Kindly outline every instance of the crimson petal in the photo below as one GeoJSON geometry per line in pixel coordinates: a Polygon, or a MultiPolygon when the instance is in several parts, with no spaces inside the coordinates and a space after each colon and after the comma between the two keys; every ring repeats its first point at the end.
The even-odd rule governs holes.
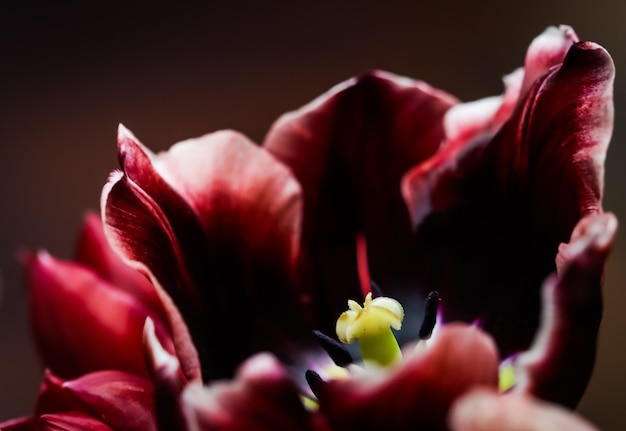
{"type": "MultiPolygon", "coordinates": [[[[298,301],[291,289],[293,275],[291,268],[297,257],[301,206],[299,186],[287,169],[240,134],[226,131],[179,143],[165,153],[154,155],[144,148],[130,132],[121,126],[118,143],[123,173],[114,173],[103,192],[102,202],[106,230],[115,247],[130,260],[143,263],[173,299],[184,317],[200,355],[204,379],[231,376],[235,367],[253,352],[282,345],[291,340],[306,338],[298,301]]],[[[190,346],[191,342],[180,339],[175,333],[176,346],[190,346]]],[[[195,378],[188,371],[190,365],[182,363],[187,378],[195,378]]]]}
{"type": "Polygon", "coordinates": [[[332,429],[370,429],[399,430],[414,429],[445,430],[445,422],[448,410],[455,399],[473,386],[479,385],[496,386],[498,377],[498,353],[492,339],[479,329],[460,324],[450,324],[443,327],[433,342],[425,351],[417,350],[409,354],[401,364],[389,373],[373,374],[344,379],[337,379],[319,383],[312,388],[319,399],[321,413],[326,417],[332,429]]]}
{"type": "MultiPolygon", "coordinates": [[[[99,277],[91,270],[81,265],[56,260],[44,251],[24,257],[30,294],[31,321],[37,344],[46,364],[54,373],[66,378],[76,377],[88,372],[103,369],[119,369],[145,376],[147,372],[143,359],[141,336],[146,316],[158,317],[145,308],[134,296],[118,289],[99,277]]],[[[168,337],[166,327],[159,321],[159,333],[165,341],[168,337]]]]}
{"type": "Polygon", "coordinates": [[[440,291],[445,319],[471,322],[478,318],[484,328],[494,336],[504,357],[529,347],[539,323],[540,298],[539,289],[545,277],[555,270],[554,260],[560,243],[567,241],[579,218],[600,211],[604,157],[610,137],[613,118],[612,92],[614,69],[611,59],[605,50],[589,41],[571,46],[561,66],[553,66],[538,80],[518,105],[512,117],[492,140],[476,140],[463,147],[462,151],[447,147],[423,164],[416,167],[405,177],[403,187],[417,230],[414,256],[419,276],[418,283],[440,291]]]}
{"type": "Polygon", "coordinates": [[[372,72],[343,83],[299,110],[284,115],[273,125],[264,142],[264,147],[292,169],[303,189],[305,208],[303,231],[303,247],[306,253],[302,279],[308,280],[315,327],[328,333],[332,332],[335,319],[342,312],[347,298],[358,298],[362,295],[357,274],[355,239],[358,234],[366,234],[370,261],[379,266],[374,268],[377,279],[384,288],[388,283],[381,274],[400,274],[401,263],[406,263],[406,244],[410,229],[408,215],[399,191],[400,178],[408,168],[432,155],[438,148],[444,137],[443,114],[457,102],[454,98],[423,83],[382,72],[372,72]]]}

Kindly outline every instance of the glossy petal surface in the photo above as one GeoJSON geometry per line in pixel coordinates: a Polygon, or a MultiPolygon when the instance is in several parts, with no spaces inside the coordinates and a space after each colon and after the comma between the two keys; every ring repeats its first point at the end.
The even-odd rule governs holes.
{"type": "Polygon", "coordinates": [[[586,42],[573,44],[561,64],[548,69],[519,102],[512,116],[492,139],[478,139],[463,145],[461,149],[449,146],[407,174],[403,186],[416,229],[415,258],[418,284],[441,292],[445,320],[478,321],[489,332],[494,335],[503,356],[525,349],[530,345],[539,324],[540,297],[539,291],[544,279],[557,268],[554,262],[560,242],[566,242],[580,217],[599,211],[603,177],[603,160],[611,134],[613,117],[612,92],[614,70],[612,61],[604,49],[594,44],[586,42]]]}
{"type": "Polygon", "coordinates": [[[234,368],[252,352],[281,345],[290,340],[308,337],[297,301],[297,294],[291,288],[293,281],[292,266],[297,258],[301,207],[299,187],[287,169],[240,134],[226,131],[179,143],[165,153],[154,155],[144,148],[130,132],[120,127],[119,145],[123,173],[114,173],[103,193],[103,211],[107,228],[115,246],[129,259],[145,264],[172,298],[184,316],[201,358],[204,379],[232,375],[234,368]]]}

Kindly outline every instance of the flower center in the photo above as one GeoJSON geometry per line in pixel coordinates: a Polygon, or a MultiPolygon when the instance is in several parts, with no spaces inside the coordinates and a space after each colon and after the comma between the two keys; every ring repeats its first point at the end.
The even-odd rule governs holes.
{"type": "MultiPolygon", "coordinates": [[[[345,369],[352,367],[354,359],[344,344],[358,343],[364,367],[368,369],[378,369],[392,366],[402,360],[402,352],[392,330],[400,330],[405,314],[402,305],[393,298],[382,296],[380,288],[371,281],[371,291],[367,293],[362,306],[354,300],[348,300],[348,309],[339,316],[336,323],[336,333],[339,341],[318,331],[313,333],[335,364],[331,370],[326,370],[327,377],[343,378],[351,373],[345,369]]],[[[440,299],[438,291],[431,291],[425,301],[424,317],[419,332],[418,347],[424,347],[426,340],[430,339],[436,323],[440,299]]],[[[516,368],[514,359],[505,359],[500,363],[499,378],[499,390],[504,393],[516,385],[516,368]]],[[[315,372],[307,370],[307,381],[311,383],[322,378],[315,372]]]]}

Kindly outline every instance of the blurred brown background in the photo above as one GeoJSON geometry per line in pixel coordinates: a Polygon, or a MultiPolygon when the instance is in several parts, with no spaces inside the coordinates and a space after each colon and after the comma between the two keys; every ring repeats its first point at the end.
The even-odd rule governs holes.
{"type": "MultiPolygon", "coordinates": [[[[367,69],[379,68],[422,79],[465,100],[501,93],[501,76],[522,64],[527,44],[549,24],[572,24],[580,37],[602,43],[612,54],[618,69],[616,88],[616,128],[607,163],[605,208],[617,213],[626,225],[625,137],[626,97],[620,72],[626,61],[624,26],[626,2],[618,0],[561,0],[548,3],[544,0],[488,0],[480,2],[360,1],[326,2],[277,1],[273,2],[207,1],[200,8],[146,2],[82,2],[48,5],[12,0],[0,6],[0,269],[2,277],[2,301],[0,311],[0,420],[30,413],[42,371],[33,351],[26,319],[26,296],[21,287],[15,253],[23,246],[46,248],[59,257],[69,257],[84,211],[98,208],[100,191],[109,171],[116,166],[116,126],[121,121],[154,150],[165,149],[175,141],[223,128],[236,128],[259,142],[277,115],[304,104],[334,84],[367,69]]],[[[604,429],[626,429],[626,352],[624,341],[626,299],[622,285],[626,282],[626,236],[622,230],[607,271],[606,304],[597,369],[579,411],[604,429]]]]}

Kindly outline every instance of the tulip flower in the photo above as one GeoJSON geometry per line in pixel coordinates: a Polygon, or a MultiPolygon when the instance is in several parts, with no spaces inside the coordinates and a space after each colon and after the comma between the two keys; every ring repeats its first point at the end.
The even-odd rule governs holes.
{"type": "MultiPolygon", "coordinates": [[[[118,129],[119,170],[112,172],[103,190],[101,206],[106,238],[127,264],[106,265],[114,255],[99,239],[86,273],[76,264],[57,264],[46,254],[28,258],[35,332],[50,371],[39,398],[38,421],[62,429],[76,429],[81,420],[96,421],[95,429],[124,429],[243,430],[446,429],[451,406],[463,394],[478,386],[574,407],[582,396],[593,367],[602,306],[601,289],[604,265],[617,229],[616,218],[601,208],[604,160],[613,126],[613,63],[606,50],[593,42],[580,42],[571,27],[549,28],[529,45],[524,67],[505,77],[505,94],[466,104],[422,82],[376,71],[345,81],[302,108],[279,117],[260,147],[238,132],[221,131],[175,144],[166,152],[154,154],[123,126],[118,129]],[[84,342],[98,344],[96,356],[85,352],[84,342]],[[120,399],[131,400],[126,420],[120,399]],[[59,312],[66,303],[77,320],[59,312]],[[119,302],[124,324],[113,318],[119,302]],[[358,352],[343,343],[358,343],[358,352]]],[[[25,419],[19,426],[34,426],[35,419],[25,419]]]]}

